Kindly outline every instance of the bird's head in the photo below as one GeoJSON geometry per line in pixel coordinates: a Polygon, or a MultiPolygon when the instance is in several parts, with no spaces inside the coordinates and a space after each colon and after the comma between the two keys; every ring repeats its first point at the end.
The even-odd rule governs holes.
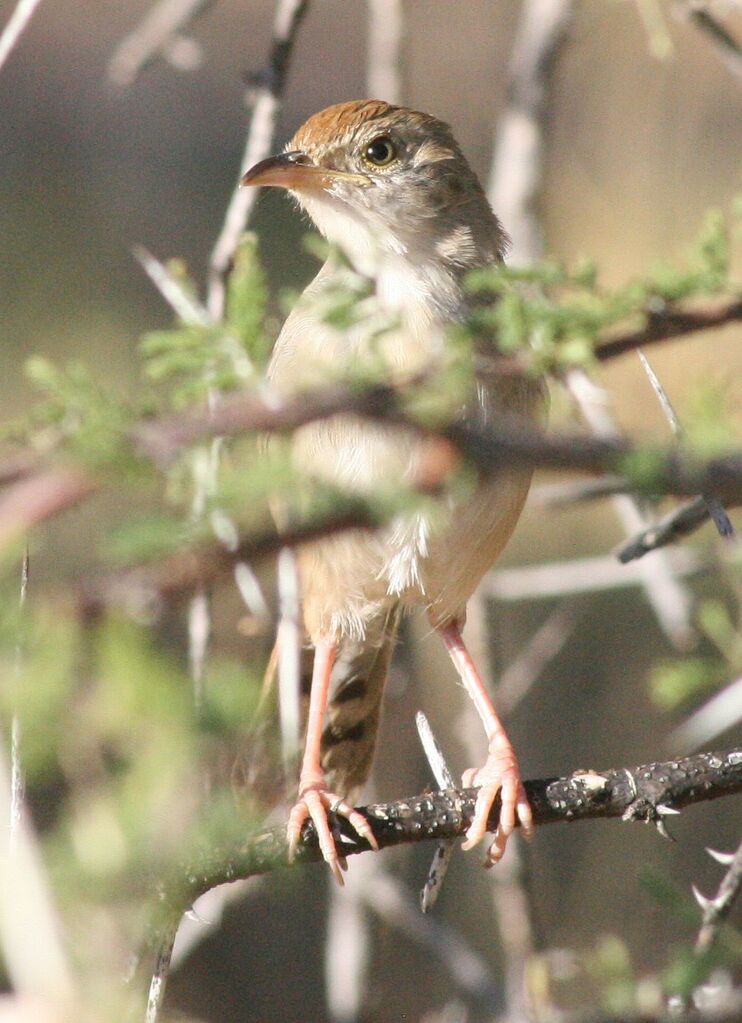
{"type": "Polygon", "coordinates": [[[353,257],[371,253],[392,253],[412,260],[435,261],[461,269],[490,262],[501,257],[506,238],[490,207],[479,183],[446,124],[429,115],[376,100],[362,100],[334,105],[314,115],[298,130],[282,154],[261,161],[243,176],[242,185],[283,187],[290,191],[310,216],[322,234],[353,257]]]}

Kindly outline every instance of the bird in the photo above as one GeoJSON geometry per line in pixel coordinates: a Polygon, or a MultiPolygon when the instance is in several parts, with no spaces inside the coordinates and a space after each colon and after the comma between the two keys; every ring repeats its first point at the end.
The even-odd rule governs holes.
{"type": "MultiPolygon", "coordinates": [[[[332,834],[331,815],[345,817],[359,836],[378,849],[369,821],[352,804],[370,772],[381,711],[382,694],[401,613],[421,606],[442,642],[483,723],[488,747],[484,765],[464,771],[463,785],[478,788],[474,814],[463,847],[468,850],[485,837],[489,812],[498,794],[502,800],[498,826],[485,858],[485,867],[500,860],[517,821],[527,838],[533,834],[533,821],[516,754],[462,636],[467,602],[508,541],[520,515],[531,482],[528,469],[507,468],[478,482],[467,495],[444,498],[441,514],[402,514],[378,531],[351,530],[303,544],[297,552],[304,629],[314,652],[304,748],[296,801],[287,820],[289,859],[293,859],[304,823],[311,817],[323,856],[341,885],[344,862],[332,834]]],[[[337,367],[369,344],[367,335],[329,325],[316,302],[347,274],[347,266],[373,282],[375,307],[388,315],[393,326],[382,336],[386,363],[393,379],[404,379],[442,364],[452,328],[466,316],[469,302],[464,280],[470,271],[503,263],[508,239],[449,126],[432,115],[372,98],[335,104],[309,117],[279,154],[260,161],[243,175],[241,185],[284,188],[334,249],[281,328],[266,374],[279,395],[292,396],[338,372],[337,367]]],[[[341,414],[300,427],[292,437],[292,457],[302,471],[351,493],[366,496],[393,480],[413,480],[424,456],[424,440],[411,430],[341,414]]],[[[473,394],[458,411],[463,421],[481,424],[500,413],[541,422],[546,404],[544,388],[536,378],[504,374],[477,381],[473,394]]]]}

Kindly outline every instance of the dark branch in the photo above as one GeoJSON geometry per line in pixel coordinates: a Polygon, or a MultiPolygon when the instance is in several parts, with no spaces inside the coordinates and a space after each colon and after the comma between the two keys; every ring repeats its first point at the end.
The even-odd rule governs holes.
{"type": "Polygon", "coordinates": [[[614,336],[597,346],[594,353],[597,360],[603,362],[650,344],[667,341],[700,331],[717,328],[733,322],[742,320],[742,299],[736,297],[719,305],[691,310],[680,310],[669,308],[663,311],[647,313],[645,325],[638,329],[614,336]]]}
{"type": "MultiPolygon", "coordinates": [[[[665,814],[700,801],[710,800],[742,792],[742,747],[724,752],[704,753],[676,760],[596,772],[577,771],[565,777],[529,781],[524,783],[537,825],[610,817],[661,824],[665,814]]],[[[477,789],[423,793],[407,799],[360,808],[369,822],[381,849],[399,845],[461,837],[472,822],[477,789]]],[[[218,884],[269,872],[287,865],[287,848],[285,826],[258,834],[236,848],[213,850],[202,863],[191,864],[166,896],[166,903],[187,904],[218,884]]],[[[306,824],[296,858],[300,863],[317,862],[321,857],[312,824],[306,824]]],[[[341,852],[347,856],[367,851],[371,848],[340,821],[337,836],[341,852]]],[[[499,800],[490,814],[489,827],[495,829],[499,816],[499,800]]]]}
{"type": "Polygon", "coordinates": [[[642,532],[623,543],[616,550],[616,555],[621,563],[627,563],[663,546],[676,542],[701,528],[710,518],[709,503],[707,497],[699,496],[668,513],[642,532]]]}

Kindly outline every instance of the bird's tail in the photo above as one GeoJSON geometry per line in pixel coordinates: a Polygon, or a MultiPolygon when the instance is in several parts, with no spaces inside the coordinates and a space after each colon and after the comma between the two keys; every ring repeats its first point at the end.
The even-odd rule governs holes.
{"type": "Polygon", "coordinates": [[[327,722],[322,739],[322,765],[330,790],[352,799],[370,774],[379,726],[383,692],[399,627],[400,609],[395,604],[370,622],[363,640],[344,639],[340,645],[333,670],[327,722]]]}
{"type": "MultiPolygon", "coordinates": [[[[322,762],[330,790],[352,800],[370,774],[380,719],[383,691],[401,616],[397,605],[381,613],[370,622],[364,640],[344,639],[340,645],[333,670],[327,722],[322,738],[322,762]]],[[[277,752],[280,746],[276,693],[277,647],[276,643],[267,668],[255,717],[232,768],[232,781],[236,796],[241,802],[257,799],[261,806],[275,806],[296,795],[297,777],[286,778],[277,752]]],[[[308,649],[302,651],[301,679],[303,715],[306,722],[312,673],[313,652],[308,649]]]]}

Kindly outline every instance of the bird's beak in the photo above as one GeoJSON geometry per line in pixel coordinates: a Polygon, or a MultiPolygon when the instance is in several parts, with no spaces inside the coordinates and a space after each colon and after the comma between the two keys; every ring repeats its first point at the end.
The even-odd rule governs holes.
{"type": "Polygon", "coordinates": [[[367,186],[372,182],[364,175],[340,171],[315,165],[307,155],[299,151],[293,151],[274,156],[261,161],[248,170],[241,179],[241,186],[272,186],[295,190],[321,190],[330,188],[335,182],[341,180],[367,186]]]}

